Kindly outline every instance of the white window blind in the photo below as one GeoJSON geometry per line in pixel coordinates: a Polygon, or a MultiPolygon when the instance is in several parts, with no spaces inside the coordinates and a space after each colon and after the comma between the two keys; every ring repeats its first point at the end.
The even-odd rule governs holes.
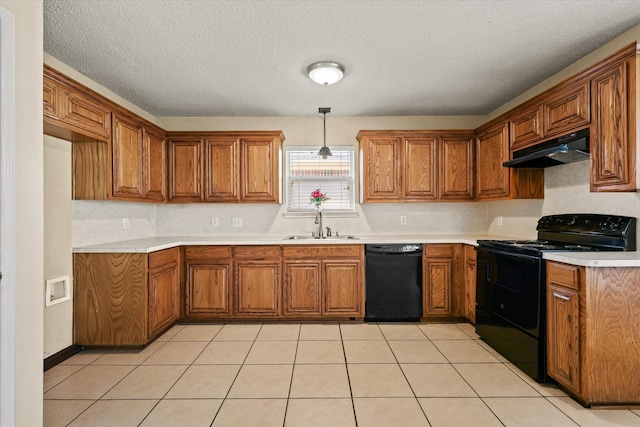
{"type": "Polygon", "coordinates": [[[292,212],[315,211],[315,206],[310,201],[310,195],[317,188],[329,198],[322,205],[323,211],[347,211],[351,212],[355,211],[354,178],[355,174],[354,159],[355,153],[353,147],[345,146],[330,146],[333,155],[325,159],[317,155],[319,147],[287,147],[286,151],[287,211],[292,212]]]}

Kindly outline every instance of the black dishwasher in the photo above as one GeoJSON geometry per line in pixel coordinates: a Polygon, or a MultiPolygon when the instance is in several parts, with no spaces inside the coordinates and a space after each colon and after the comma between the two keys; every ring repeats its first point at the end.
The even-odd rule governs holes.
{"type": "Polygon", "coordinates": [[[365,249],[365,262],[366,266],[365,275],[366,298],[365,307],[365,321],[418,321],[422,315],[422,258],[423,248],[422,244],[366,244],[365,249]]]}

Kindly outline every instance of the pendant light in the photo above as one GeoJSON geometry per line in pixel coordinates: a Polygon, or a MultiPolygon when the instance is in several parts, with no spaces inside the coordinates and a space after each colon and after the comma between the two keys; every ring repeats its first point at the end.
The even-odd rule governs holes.
{"type": "Polygon", "coordinates": [[[319,151],[317,155],[322,157],[323,159],[327,159],[328,156],[332,156],[333,155],[330,150],[326,145],[326,114],[331,112],[331,108],[324,108],[320,107],[318,112],[323,114],[323,146],[319,151]]]}

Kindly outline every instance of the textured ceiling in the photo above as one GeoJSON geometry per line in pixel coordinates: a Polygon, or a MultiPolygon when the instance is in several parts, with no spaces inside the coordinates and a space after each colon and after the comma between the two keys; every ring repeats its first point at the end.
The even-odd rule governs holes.
{"type": "Polygon", "coordinates": [[[467,115],[486,114],[627,30],[640,23],[640,1],[589,0],[553,1],[319,1],[226,1],[44,0],[44,51],[156,116],[309,116],[317,114],[318,107],[331,106],[333,115],[467,115]],[[345,66],[344,80],[326,88],[309,81],[305,70],[310,63],[326,60],[337,61],[345,66]]]}

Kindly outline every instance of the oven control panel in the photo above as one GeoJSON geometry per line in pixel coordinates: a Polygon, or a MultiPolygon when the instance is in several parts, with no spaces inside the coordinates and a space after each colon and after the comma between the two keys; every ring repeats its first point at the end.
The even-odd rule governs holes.
{"type": "Polygon", "coordinates": [[[555,215],[545,216],[539,219],[537,227],[537,231],[550,232],[563,232],[578,233],[601,234],[616,236],[626,236],[635,226],[636,218],[622,216],[591,214],[565,214],[561,215],[555,215]]]}

